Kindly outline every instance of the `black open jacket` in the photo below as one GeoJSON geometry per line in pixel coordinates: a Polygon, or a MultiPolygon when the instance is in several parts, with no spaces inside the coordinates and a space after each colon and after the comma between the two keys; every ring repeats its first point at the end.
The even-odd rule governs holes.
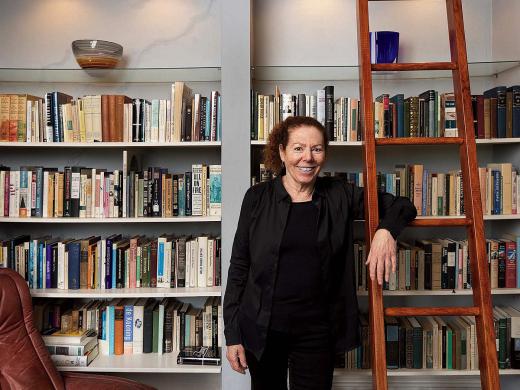
{"type": "MultiPolygon", "coordinates": [[[[279,177],[269,181],[260,183],[248,189],[245,195],[233,244],[223,308],[226,341],[226,345],[242,344],[259,359],[263,351],[269,323],[281,241],[287,221],[291,200],[279,177]]],[[[353,246],[353,220],[364,219],[364,200],[363,189],[347,182],[340,177],[317,177],[312,201],[318,208],[318,247],[322,262],[323,287],[327,296],[329,318],[338,351],[347,351],[359,345],[358,303],[356,294],[353,246]]],[[[405,226],[416,217],[416,209],[408,198],[394,196],[388,193],[380,193],[378,198],[380,217],[379,228],[386,228],[395,239],[405,226]]],[[[293,274],[298,278],[298,269],[293,274]]]]}

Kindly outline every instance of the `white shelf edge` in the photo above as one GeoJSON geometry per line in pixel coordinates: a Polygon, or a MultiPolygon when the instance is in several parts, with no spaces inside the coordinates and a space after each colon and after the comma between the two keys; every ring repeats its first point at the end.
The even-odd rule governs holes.
{"type": "MultiPolygon", "coordinates": [[[[438,369],[387,369],[387,376],[480,376],[480,370],[474,370],[438,369]]],[[[343,375],[351,377],[358,376],[363,376],[372,377],[372,369],[335,369],[334,374],[336,376],[341,376],[343,375]]],[[[499,369],[499,375],[520,375],[520,369],[499,369]]]]}
{"type": "MultiPolygon", "coordinates": [[[[503,220],[519,220],[520,218],[520,214],[512,214],[508,215],[484,215],[483,218],[484,221],[503,220]]],[[[417,216],[416,218],[417,220],[426,219],[463,219],[466,217],[464,216],[457,215],[455,216],[417,216]]],[[[356,219],[355,222],[364,222],[364,219],[356,219]]]]}
{"type": "MultiPolygon", "coordinates": [[[[397,290],[395,291],[383,290],[383,296],[458,296],[472,296],[472,289],[460,289],[450,290],[446,289],[444,290],[397,290]]],[[[490,290],[492,295],[520,295],[520,288],[499,288],[490,290]]],[[[357,293],[358,296],[368,296],[368,291],[358,290],[357,293]]]]}
{"type": "Polygon", "coordinates": [[[201,217],[197,216],[195,217],[176,217],[134,218],[60,218],[39,218],[33,217],[29,218],[7,217],[0,217],[0,223],[78,223],[82,223],[87,224],[91,223],[104,224],[116,223],[120,224],[139,223],[179,223],[214,222],[221,222],[221,217],[201,217]]]}
{"type": "Polygon", "coordinates": [[[91,148],[95,149],[112,148],[180,148],[185,147],[189,148],[200,147],[221,147],[221,141],[201,141],[199,142],[184,142],[160,143],[138,142],[94,142],[90,143],[72,142],[0,142],[0,147],[3,148],[11,147],[16,148],[40,148],[44,149],[67,148],[91,148]]]}
{"type": "MultiPolygon", "coordinates": [[[[507,144],[511,144],[520,143],[520,138],[496,138],[492,139],[475,139],[477,145],[481,144],[482,145],[507,144]]],[[[347,147],[358,146],[362,146],[364,141],[331,141],[328,146],[343,146],[347,147]]],[[[251,140],[251,145],[264,145],[268,142],[265,140],[251,140]]],[[[410,146],[408,145],[401,145],[404,146],[410,146]]],[[[423,146],[421,145],[415,145],[418,146],[423,146]]]]}
{"type": "Polygon", "coordinates": [[[115,355],[109,356],[99,354],[91,363],[88,367],[57,367],[59,371],[92,372],[118,372],[122,373],[126,372],[153,373],[196,373],[219,374],[221,371],[221,366],[181,365],[176,363],[177,353],[171,353],[160,355],[156,353],[149,353],[147,354],[125,355],[115,355]]]}
{"type": "Polygon", "coordinates": [[[49,289],[30,289],[31,296],[35,298],[117,298],[136,297],[140,298],[145,297],[155,298],[172,297],[197,297],[222,296],[221,286],[216,287],[200,288],[136,288],[114,289],[108,289],[104,290],[98,289],[85,290],[87,289],[73,290],[49,289]]]}
{"type": "Polygon", "coordinates": [[[104,69],[83,69],[79,68],[69,69],[62,69],[58,68],[50,69],[20,68],[0,68],[0,83],[79,83],[86,84],[113,83],[166,83],[170,84],[174,81],[199,82],[221,82],[221,71],[220,67],[208,67],[162,68],[126,68],[104,69]]]}

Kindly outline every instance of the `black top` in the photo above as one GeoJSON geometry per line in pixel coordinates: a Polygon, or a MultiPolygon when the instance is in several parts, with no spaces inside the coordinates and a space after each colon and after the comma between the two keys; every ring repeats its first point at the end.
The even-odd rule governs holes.
{"type": "Polygon", "coordinates": [[[292,203],[290,208],[287,222],[280,248],[276,279],[274,291],[270,327],[275,330],[286,331],[303,324],[326,316],[325,303],[322,292],[323,286],[317,242],[318,209],[312,201],[297,203],[292,203]]]}
{"type": "MultiPolygon", "coordinates": [[[[272,312],[273,297],[282,243],[291,207],[291,199],[283,185],[280,175],[271,181],[263,182],[249,188],[244,197],[233,244],[223,305],[224,329],[227,345],[242,344],[259,359],[264,349],[272,312]]],[[[358,346],[360,340],[357,298],[356,294],[353,243],[353,220],[364,218],[364,190],[338,177],[317,177],[312,200],[318,211],[317,226],[317,243],[323,292],[326,297],[327,320],[331,327],[331,334],[335,341],[336,350],[347,350],[358,346]]],[[[388,229],[395,238],[408,223],[416,217],[416,210],[409,199],[386,193],[379,193],[378,199],[380,222],[378,227],[388,229]]]]}

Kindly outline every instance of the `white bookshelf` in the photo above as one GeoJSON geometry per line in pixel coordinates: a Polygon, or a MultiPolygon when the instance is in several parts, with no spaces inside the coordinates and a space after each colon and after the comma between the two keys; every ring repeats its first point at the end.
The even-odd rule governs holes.
{"type": "MultiPolygon", "coordinates": [[[[469,296],[473,293],[471,289],[456,289],[454,290],[445,289],[441,290],[397,290],[393,291],[387,290],[383,290],[383,295],[386,296],[469,296]]],[[[499,288],[490,290],[492,295],[520,295],[520,288],[499,288]]],[[[368,291],[357,290],[358,297],[368,297],[368,291]]]]}
{"type": "MultiPolygon", "coordinates": [[[[355,81],[359,80],[359,70],[357,64],[319,66],[311,65],[301,66],[297,65],[271,66],[253,66],[251,72],[254,81],[346,81],[355,81]]],[[[479,61],[468,63],[469,74],[471,78],[482,77],[496,77],[503,73],[520,67],[520,61],[479,61]]],[[[398,80],[425,79],[451,79],[452,76],[451,71],[437,71],[428,70],[424,71],[379,71],[372,74],[373,80],[398,80]]]]}
{"type": "MultiPolygon", "coordinates": [[[[520,143],[520,138],[495,138],[491,139],[476,139],[475,141],[477,145],[490,145],[513,144],[520,143]]],[[[328,146],[339,147],[360,147],[363,145],[363,141],[330,141],[328,146]]],[[[255,146],[264,145],[268,144],[266,140],[251,140],[251,145],[255,146]]],[[[393,145],[392,148],[399,147],[409,147],[407,146],[397,145],[393,145]]],[[[415,145],[415,147],[420,146],[424,146],[422,145],[415,145]]],[[[426,147],[430,147],[433,145],[428,145],[426,147]]]]}
{"type": "Polygon", "coordinates": [[[174,81],[201,82],[218,82],[221,78],[221,71],[220,67],[201,67],[194,66],[190,67],[161,67],[139,68],[92,69],[84,70],[80,68],[71,69],[27,68],[0,68],[0,83],[10,82],[11,83],[17,82],[22,83],[79,83],[94,84],[117,83],[121,84],[136,83],[170,83],[174,81]]]}
{"type": "Polygon", "coordinates": [[[177,353],[169,353],[160,355],[156,353],[147,353],[145,354],[119,355],[105,355],[99,354],[91,363],[88,367],[58,367],[59,371],[91,372],[118,373],[179,373],[202,374],[218,374],[222,371],[220,366],[196,365],[183,365],[177,364],[177,353]]]}
{"type": "Polygon", "coordinates": [[[90,143],[74,142],[0,142],[0,148],[14,148],[47,149],[65,149],[71,148],[88,149],[133,148],[214,148],[221,147],[221,141],[202,141],[198,142],[179,142],[163,143],[141,142],[94,142],[90,143]]]}
{"type": "MultiPolygon", "coordinates": [[[[388,376],[408,377],[419,376],[480,376],[480,370],[457,370],[453,369],[449,370],[445,369],[388,369],[387,372],[388,376]]],[[[369,369],[334,369],[334,376],[340,376],[344,375],[350,377],[354,376],[367,377],[371,377],[373,372],[369,369]]],[[[500,369],[499,371],[500,375],[520,375],[520,369],[500,369]]]]}
{"type": "Polygon", "coordinates": [[[215,222],[221,222],[221,216],[207,216],[203,217],[197,216],[180,216],[178,217],[154,217],[122,218],[83,218],[71,217],[49,218],[42,218],[32,217],[28,218],[10,217],[0,217],[0,223],[34,223],[57,224],[67,223],[74,224],[119,224],[150,223],[192,223],[215,222]]]}
{"type": "Polygon", "coordinates": [[[102,298],[106,299],[119,298],[156,298],[173,297],[177,298],[194,297],[198,297],[221,296],[221,286],[211,287],[201,288],[197,287],[175,288],[134,288],[112,289],[87,289],[69,290],[55,289],[31,289],[31,296],[35,298],[68,298],[97,299],[102,298]]]}

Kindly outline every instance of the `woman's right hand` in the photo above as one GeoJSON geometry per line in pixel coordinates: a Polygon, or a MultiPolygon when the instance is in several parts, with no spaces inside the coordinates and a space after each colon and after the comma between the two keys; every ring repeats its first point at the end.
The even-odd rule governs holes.
{"type": "Polygon", "coordinates": [[[227,358],[232,368],[236,371],[240,373],[245,374],[245,370],[248,369],[245,354],[245,350],[242,344],[233,345],[227,346],[227,358]]]}

